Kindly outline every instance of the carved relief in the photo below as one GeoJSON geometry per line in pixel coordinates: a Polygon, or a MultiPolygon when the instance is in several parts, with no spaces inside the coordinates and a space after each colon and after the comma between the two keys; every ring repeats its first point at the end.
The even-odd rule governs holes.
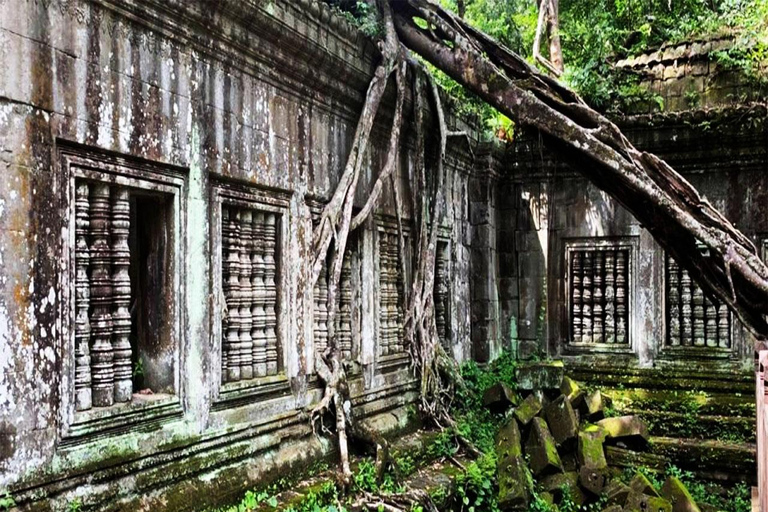
{"type": "Polygon", "coordinates": [[[381,230],[379,234],[380,310],[379,336],[380,354],[385,355],[396,354],[404,352],[402,325],[403,321],[403,279],[401,265],[399,259],[399,242],[397,234],[381,230]]]}
{"type": "Polygon", "coordinates": [[[627,328],[629,323],[628,312],[628,273],[629,249],[599,248],[590,248],[570,251],[570,295],[569,299],[571,340],[577,344],[601,344],[620,345],[629,343],[627,328]]]}
{"type": "Polygon", "coordinates": [[[225,382],[231,382],[278,374],[277,333],[277,296],[276,281],[277,267],[275,255],[277,238],[277,214],[229,205],[223,205],[221,219],[222,261],[222,283],[225,311],[222,317],[222,377],[225,382]]]}
{"type": "MultiPolygon", "coordinates": [[[[353,354],[352,312],[353,306],[353,279],[352,262],[357,256],[357,246],[356,239],[352,237],[348,240],[345,257],[342,266],[336,300],[335,333],[337,337],[337,342],[343,361],[353,361],[353,354]]],[[[327,305],[329,272],[326,263],[324,263],[314,289],[314,331],[315,349],[322,354],[328,346],[328,312],[327,305]]]]}
{"type": "Polygon", "coordinates": [[[674,259],[666,255],[666,302],[665,307],[667,322],[666,346],[674,347],[716,348],[727,349],[731,348],[730,317],[727,307],[715,298],[705,295],[702,288],[693,282],[688,272],[680,267],[674,259]]]}
{"type": "Polygon", "coordinates": [[[448,305],[450,285],[448,244],[445,242],[437,242],[434,292],[433,294],[435,303],[434,305],[438,337],[443,345],[447,347],[448,339],[448,319],[449,309],[448,305]]]}
{"type": "Polygon", "coordinates": [[[111,252],[109,241],[110,188],[108,184],[97,183],[90,188],[90,223],[91,301],[92,309],[90,318],[92,339],[91,355],[93,405],[100,407],[109,406],[114,403],[114,355],[112,341],[112,297],[113,285],[111,275],[111,252]]]}
{"type": "Polygon", "coordinates": [[[89,317],[90,300],[89,267],[90,254],[88,244],[89,222],[89,187],[87,183],[77,183],[75,202],[76,230],[75,251],[76,273],[75,305],[76,309],[75,328],[75,378],[76,410],[89,410],[92,406],[90,342],[91,333],[89,317]]]}

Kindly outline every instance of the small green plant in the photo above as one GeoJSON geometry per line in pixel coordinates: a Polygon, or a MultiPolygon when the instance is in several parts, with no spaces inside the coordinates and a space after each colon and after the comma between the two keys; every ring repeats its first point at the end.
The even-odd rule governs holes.
{"type": "Polygon", "coordinates": [[[458,476],[456,482],[456,496],[463,510],[470,512],[498,512],[497,491],[494,485],[496,474],[496,461],[492,454],[486,454],[467,466],[465,472],[458,476]]]}
{"type": "Polygon", "coordinates": [[[360,462],[356,471],[353,476],[354,489],[366,492],[376,492],[379,487],[377,480],[375,463],[368,459],[363,459],[360,462]]]}
{"type": "Polygon", "coordinates": [[[80,498],[76,498],[68,503],[67,508],[68,512],[78,512],[82,510],[82,502],[80,498]]]}
{"type": "Polygon", "coordinates": [[[133,371],[133,377],[135,378],[144,376],[145,372],[143,362],[144,361],[140,358],[135,361],[133,371]]]}
{"type": "Polygon", "coordinates": [[[6,511],[16,506],[16,503],[12,496],[6,491],[0,495],[0,511],[6,511]]]}

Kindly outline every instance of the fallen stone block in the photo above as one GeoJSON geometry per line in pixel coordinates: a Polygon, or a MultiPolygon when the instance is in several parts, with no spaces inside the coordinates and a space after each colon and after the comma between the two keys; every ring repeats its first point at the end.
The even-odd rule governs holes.
{"type": "Polygon", "coordinates": [[[676,477],[668,477],[662,487],[660,495],[672,503],[672,512],[701,512],[701,510],[697,505],[691,495],[686,486],[676,477]]]}
{"type": "Polygon", "coordinates": [[[607,467],[607,463],[604,451],[603,444],[606,437],[605,430],[595,425],[590,425],[578,433],[578,444],[577,453],[578,461],[580,466],[595,469],[603,469],[607,467]]]}
{"type": "Polygon", "coordinates": [[[579,482],[582,487],[594,495],[600,495],[603,491],[606,485],[607,479],[604,469],[597,469],[584,466],[580,468],[579,475],[579,482]]]}
{"type": "Polygon", "coordinates": [[[656,497],[660,497],[659,493],[657,492],[652,483],[644,474],[637,472],[633,477],[629,484],[630,489],[636,493],[643,494],[656,497]]]}
{"type": "Polygon", "coordinates": [[[618,505],[623,506],[626,502],[631,490],[629,486],[618,480],[615,479],[608,482],[603,492],[606,496],[606,504],[611,505],[618,505]]]}
{"type": "Polygon", "coordinates": [[[648,429],[644,421],[637,416],[632,415],[628,416],[606,418],[599,421],[596,424],[604,429],[607,435],[606,442],[612,442],[625,447],[636,447],[643,448],[647,447],[649,436],[648,429]]]}
{"type": "Polygon", "coordinates": [[[500,510],[521,511],[526,510],[530,501],[532,493],[531,485],[532,480],[524,458],[521,456],[510,456],[500,460],[497,466],[499,491],[498,498],[500,510]]]}
{"type": "Polygon", "coordinates": [[[545,491],[540,493],[539,492],[539,497],[543,502],[548,504],[550,505],[554,505],[554,497],[551,492],[545,491]]]}
{"type": "Polygon", "coordinates": [[[574,411],[570,403],[564,395],[561,395],[547,406],[545,410],[546,419],[550,430],[557,444],[562,446],[576,439],[578,428],[578,421],[574,411]]]}
{"type": "Polygon", "coordinates": [[[560,456],[564,471],[578,471],[579,466],[576,452],[569,450],[561,449],[558,450],[560,456]]]}
{"type": "Polygon", "coordinates": [[[541,485],[544,490],[551,493],[555,498],[555,503],[560,503],[566,493],[574,503],[580,506],[586,502],[586,496],[578,485],[579,475],[577,472],[568,472],[555,474],[545,478],[541,481],[541,485]]]}
{"type": "Polygon", "coordinates": [[[510,408],[519,404],[519,399],[516,392],[512,388],[512,387],[502,382],[500,382],[487,389],[483,396],[483,405],[493,412],[498,413],[502,413],[510,408]]]}
{"type": "Polygon", "coordinates": [[[495,449],[498,461],[500,461],[508,457],[518,457],[522,456],[522,448],[521,435],[515,418],[508,418],[497,433],[495,439],[495,449]]]}
{"type": "Polygon", "coordinates": [[[561,394],[565,395],[569,400],[569,401],[573,399],[577,394],[581,392],[581,389],[578,383],[569,377],[564,375],[560,389],[561,394]]]}
{"type": "Polygon", "coordinates": [[[564,364],[560,361],[546,362],[527,363],[519,366],[516,371],[517,385],[518,389],[527,391],[540,390],[553,390],[560,389],[564,378],[564,364]]]}
{"type": "Polygon", "coordinates": [[[532,420],[531,428],[525,448],[525,451],[528,456],[531,470],[535,476],[541,476],[563,471],[562,463],[559,456],[554,438],[550,432],[544,419],[537,417],[532,420]]]}
{"type": "Polygon", "coordinates": [[[584,399],[585,418],[590,421],[595,421],[602,420],[605,416],[606,403],[602,394],[599,390],[596,390],[591,393],[587,394],[584,399]]]}
{"type": "Polygon", "coordinates": [[[670,502],[659,497],[642,494],[632,491],[630,494],[624,507],[624,512],[672,512],[672,506],[670,502]]]}
{"type": "Polygon", "coordinates": [[[522,426],[528,425],[534,417],[536,417],[542,409],[542,404],[535,394],[531,394],[514,410],[514,415],[522,426]]]}

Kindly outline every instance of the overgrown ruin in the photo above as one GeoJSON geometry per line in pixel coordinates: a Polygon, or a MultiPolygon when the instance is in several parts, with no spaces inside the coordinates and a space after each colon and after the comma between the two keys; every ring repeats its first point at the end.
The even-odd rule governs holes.
{"type": "MultiPolygon", "coordinates": [[[[740,248],[734,260],[719,258],[706,242],[689,236],[670,246],[677,259],[653,237],[682,234],[673,223],[646,225],[586,177],[598,165],[557,144],[551,133],[522,129],[511,143],[487,142],[479,125],[453,112],[451,103],[395,49],[385,77],[377,76],[382,57],[375,43],[325,3],[313,0],[186,2],[79,0],[0,0],[0,159],[0,389],[0,495],[21,510],[204,510],[237,502],[245,492],[339,459],[338,431],[349,428],[350,448],[356,454],[386,439],[417,462],[452,465],[445,452],[432,452],[417,431],[425,414],[445,428],[450,397],[441,396],[440,373],[472,360],[484,367],[510,352],[519,373],[561,360],[568,376],[612,399],[613,412],[643,420],[651,444],[641,452],[606,447],[606,466],[663,470],[670,465],[726,487],[756,483],[754,395],[755,332],[765,335],[759,282],[737,258],[768,257],[768,114],[764,92],[717,68],[706,53],[729,43],[705,40],[670,46],[616,64],[642,73],[647,86],[664,96],[666,109],[647,103],[612,119],[626,140],[607,130],[609,140],[624,140],[672,165],[715,209],[699,208],[710,221],[718,210],[740,248]],[[378,87],[381,103],[370,119],[370,140],[354,160],[355,136],[368,89],[378,87]]],[[[549,417],[533,414],[522,444],[534,450],[547,439],[549,417]]],[[[520,386],[525,395],[562,403],[563,373],[556,386],[520,386]]],[[[551,451],[544,450],[538,474],[560,473],[551,451]]],[[[394,3],[394,23],[402,37],[405,3],[394,3]]],[[[641,215],[651,211],[643,198],[626,205],[641,215]]],[[[556,443],[590,436],[588,425],[556,443]]],[[[603,186],[616,194],[615,183],[602,174],[603,186]]],[[[654,160],[643,160],[649,169],[667,169],[654,160]]],[[[470,457],[454,461],[464,470],[470,457]]],[[[491,55],[507,66],[507,55],[491,55]]]]}

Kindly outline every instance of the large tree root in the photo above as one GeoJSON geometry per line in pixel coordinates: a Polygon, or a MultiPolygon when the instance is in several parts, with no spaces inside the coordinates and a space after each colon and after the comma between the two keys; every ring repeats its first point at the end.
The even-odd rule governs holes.
{"type": "Polygon", "coordinates": [[[538,129],[548,144],[569,161],[575,162],[587,178],[611,195],[632,213],[667,251],[708,291],[730,307],[761,342],[768,338],[768,325],[764,316],[768,310],[768,270],[759,257],[753,243],[698,194],[685,179],[659,158],[636,149],[612,122],[586,105],[575,93],[555,80],[538,72],[519,57],[430,0],[391,0],[398,34],[406,45],[518,123],[538,129]],[[426,29],[416,24],[415,18],[427,21],[426,29]]]}

